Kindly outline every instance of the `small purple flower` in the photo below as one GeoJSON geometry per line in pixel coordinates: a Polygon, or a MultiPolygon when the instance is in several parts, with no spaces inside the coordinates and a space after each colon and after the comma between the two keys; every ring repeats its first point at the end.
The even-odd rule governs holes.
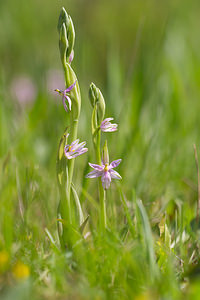
{"type": "Polygon", "coordinates": [[[118,124],[113,124],[109,121],[113,120],[113,118],[105,118],[107,119],[103,120],[100,126],[100,129],[104,132],[112,132],[117,131],[118,124]]]}
{"type": "Polygon", "coordinates": [[[66,103],[65,101],[67,100],[70,112],[71,110],[71,100],[68,94],[74,87],[76,83],[77,79],[73,84],[63,91],[58,89],[54,90],[57,92],[61,95],[62,95],[62,100],[64,108],[66,111],[67,112],[68,112],[68,108],[66,103]]]}
{"type": "Polygon", "coordinates": [[[102,165],[93,164],[89,163],[89,164],[94,170],[88,174],[87,173],[86,178],[94,178],[101,177],[102,184],[104,189],[108,189],[110,187],[111,179],[111,178],[118,179],[122,179],[122,178],[119,173],[112,169],[118,166],[121,162],[121,158],[110,163],[111,164],[102,162],[102,165]]]}
{"type": "Polygon", "coordinates": [[[71,145],[66,145],[64,149],[64,152],[67,159],[71,159],[76,157],[88,151],[88,148],[84,148],[84,147],[86,144],[86,142],[79,143],[79,139],[76,140],[71,143],[71,145]]]}

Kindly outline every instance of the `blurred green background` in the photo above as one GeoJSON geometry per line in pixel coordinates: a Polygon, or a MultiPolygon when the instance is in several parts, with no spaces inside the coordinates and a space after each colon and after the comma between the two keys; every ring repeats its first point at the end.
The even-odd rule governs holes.
{"type": "Polygon", "coordinates": [[[106,100],[107,108],[106,115],[114,117],[119,124],[119,133],[109,136],[111,151],[115,151],[112,156],[121,156],[124,161],[121,167],[125,177],[127,189],[137,185],[140,192],[162,192],[171,181],[181,184],[182,178],[189,176],[194,172],[193,143],[198,143],[199,115],[199,63],[200,59],[198,34],[199,22],[198,13],[199,1],[83,1],[36,1],[8,1],[0,2],[0,32],[1,40],[0,47],[1,69],[0,77],[1,89],[1,142],[0,153],[2,157],[13,151],[18,158],[42,166],[49,172],[54,171],[57,143],[64,126],[66,115],[63,111],[60,99],[54,92],[54,88],[63,88],[62,70],[59,58],[57,24],[60,9],[63,5],[73,18],[76,31],[75,57],[73,65],[79,79],[82,95],[83,108],[81,116],[80,137],[91,143],[89,134],[91,110],[88,100],[88,88],[91,81],[101,88],[106,100]],[[154,186],[153,182],[159,178],[159,184],[154,186]]]}
{"type": "MultiPolygon", "coordinates": [[[[18,253],[12,246],[15,240],[22,243],[23,238],[30,230],[37,241],[42,239],[41,228],[47,227],[56,231],[56,209],[58,202],[55,167],[58,142],[66,125],[67,117],[62,105],[60,97],[54,92],[55,88],[64,89],[64,83],[58,45],[57,22],[62,5],[72,17],[76,29],[75,56],[72,65],[78,77],[82,95],[82,109],[79,130],[80,140],[86,140],[89,148],[89,154],[79,158],[75,161],[79,166],[74,176],[85,210],[91,210],[87,197],[82,192],[82,187],[95,198],[96,182],[83,180],[83,176],[87,171],[87,161],[94,161],[90,129],[91,108],[88,98],[89,84],[93,81],[101,90],[106,100],[106,117],[113,117],[119,125],[119,132],[105,135],[108,140],[111,160],[123,158],[119,170],[123,178],[122,185],[127,197],[130,201],[134,187],[139,198],[143,200],[152,223],[166,211],[170,218],[174,217],[175,210],[181,206],[185,212],[183,217],[186,227],[195,215],[197,194],[196,183],[196,169],[193,150],[193,142],[199,150],[200,106],[200,43],[199,36],[200,20],[199,16],[200,4],[198,0],[189,1],[185,0],[145,0],[141,1],[121,0],[100,1],[92,0],[51,1],[25,0],[0,0],[0,164],[1,168],[0,187],[1,206],[0,211],[0,247],[18,253]]],[[[112,199],[119,203],[117,190],[113,184],[112,199]]],[[[108,210],[114,215],[112,202],[108,210]]],[[[21,249],[18,256],[23,256],[21,249]]]]}

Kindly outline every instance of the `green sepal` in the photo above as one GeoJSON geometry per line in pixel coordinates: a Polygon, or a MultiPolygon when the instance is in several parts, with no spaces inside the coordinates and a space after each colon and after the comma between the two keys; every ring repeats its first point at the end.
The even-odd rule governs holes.
{"type": "Polygon", "coordinates": [[[78,211],[79,225],[81,225],[84,221],[84,217],[80,201],[78,195],[74,186],[72,182],[71,187],[72,191],[74,200],[76,205],[77,213],[78,211]]]}
{"type": "Polygon", "coordinates": [[[59,18],[57,27],[59,34],[63,23],[65,24],[66,28],[68,28],[69,20],[68,15],[64,7],[62,7],[59,17],[59,18]]]}
{"type": "Polygon", "coordinates": [[[97,103],[94,107],[92,114],[91,123],[92,129],[92,133],[94,142],[95,142],[97,130],[98,129],[97,120],[97,103]]]}
{"type": "Polygon", "coordinates": [[[60,141],[58,149],[57,158],[56,166],[57,174],[58,183],[60,187],[66,182],[67,177],[66,172],[67,164],[67,160],[64,154],[64,148],[67,143],[68,135],[68,130],[69,128],[67,127],[64,132],[64,133],[61,138],[60,141]]]}
{"type": "Polygon", "coordinates": [[[66,52],[68,48],[68,46],[67,33],[65,24],[63,23],[60,30],[59,41],[59,45],[61,61],[64,66],[66,63],[66,52]]]}
{"type": "Polygon", "coordinates": [[[104,144],[103,151],[103,160],[104,164],[109,164],[109,154],[107,145],[107,141],[106,139],[104,144]]]}
{"type": "Polygon", "coordinates": [[[98,96],[98,90],[95,85],[96,84],[92,83],[90,84],[89,93],[89,99],[91,103],[92,107],[94,107],[96,103],[98,96]]]}
{"type": "Polygon", "coordinates": [[[68,28],[67,26],[66,29],[67,27],[67,32],[68,46],[66,56],[67,56],[67,60],[68,60],[71,53],[74,47],[75,39],[75,31],[74,27],[73,22],[70,16],[68,16],[69,20],[68,28]]]}

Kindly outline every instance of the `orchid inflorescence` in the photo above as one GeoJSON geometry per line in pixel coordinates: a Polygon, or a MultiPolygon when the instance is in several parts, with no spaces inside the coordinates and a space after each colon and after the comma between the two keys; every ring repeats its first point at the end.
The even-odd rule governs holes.
{"type": "MultiPolygon", "coordinates": [[[[74,56],[74,51],[75,33],[73,23],[71,18],[67,13],[63,7],[60,14],[58,25],[60,55],[65,77],[65,83],[67,88],[62,90],[56,89],[55,91],[59,93],[62,97],[63,106],[66,112],[71,116],[67,119],[69,123],[64,132],[59,144],[57,160],[57,176],[59,188],[60,202],[58,208],[58,220],[62,221],[60,225],[62,229],[58,231],[61,245],[65,250],[66,246],[72,247],[74,243],[72,239],[73,233],[68,234],[70,229],[77,217],[79,218],[79,229],[84,227],[87,222],[87,218],[84,220],[80,201],[74,185],[72,182],[74,169],[75,158],[87,152],[88,148],[85,147],[86,141],[80,143],[77,138],[78,124],[81,107],[81,95],[77,78],[75,73],[71,66],[74,56]],[[74,206],[70,203],[75,200],[76,203],[77,215],[74,211],[74,206]]],[[[100,89],[97,88],[94,83],[91,83],[89,91],[89,98],[93,109],[91,121],[92,129],[92,136],[96,159],[96,164],[89,163],[89,166],[94,170],[86,175],[86,178],[98,178],[98,184],[100,207],[100,226],[103,231],[106,227],[106,190],[109,189],[112,179],[121,179],[120,174],[114,170],[121,162],[121,159],[115,160],[109,163],[109,157],[107,145],[107,141],[105,141],[102,158],[101,157],[101,132],[115,132],[118,128],[118,124],[110,122],[114,119],[110,117],[104,119],[105,111],[105,101],[100,89]]]]}

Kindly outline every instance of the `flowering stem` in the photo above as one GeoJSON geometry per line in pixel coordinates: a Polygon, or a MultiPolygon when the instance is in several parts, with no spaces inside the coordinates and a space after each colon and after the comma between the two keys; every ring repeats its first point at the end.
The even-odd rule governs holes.
{"type": "MultiPolygon", "coordinates": [[[[78,120],[80,113],[80,92],[78,84],[78,82],[75,87],[71,93],[70,94],[71,97],[73,102],[72,110],[70,115],[70,119],[69,132],[70,132],[69,139],[69,143],[75,140],[76,140],[77,136],[78,124],[78,120]]],[[[68,219],[70,224],[72,223],[71,208],[70,200],[71,194],[71,185],[73,176],[74,164],[74,159],[70,159],[69,161],[68,159],[68,170],[67,187],[66,196],[67,200],[68,214],[68,219]]],[[[71,67],[68,63],[65,64],[63,64],[64,71],[65,75],[65,80],[66,86],[68,86],[77,79],[74,72],[71,67]]]]}
{"type": "MultiPolygon", "coordinates": [[[[106,194],[104,190],[102,184],[101,179],[99,176],[98,181],[99,194],[100,208],[100,227],[102,232],[105,230],[106,226],[106,206],[105,202],[106,198],[106,194]]],[[[101,158],[100,145],[101,133],[99,130],[97,133],[95,149],[96,151],[96,159],[98,164],[101,165],[101,158]]]]}
{"type": "MultiPolygon", "coordinates": [[[[69,231],[70,227],[72,223],[71,202],[71,187],[73,175],[74,165],[74,159],[67,160],[66,173],[66,184],[61,188],[65,191],[61,192],[60,213],[62,218],[66,224],[63,228],[63,234],[62,236],[64,245],[69,245],[70,241],[69,239],[71,235],[69,231]]],[[[69,130],[69,139],[68,143],[70,143],[75,140],[76,140],[77,136],[78,125],[78,121],[80,113],[81,103],[81,97],[78,82],[77,82],[73,89],[70,93],[70,97],[73,103],[72,108],[70,115],[69,130]]],[[[77,80],[76,76],[73,70],[69,64],[64,59],[63,63],[63,67],[65,76],[65,83],[66,87],[70,85],[77,80]]]]}

